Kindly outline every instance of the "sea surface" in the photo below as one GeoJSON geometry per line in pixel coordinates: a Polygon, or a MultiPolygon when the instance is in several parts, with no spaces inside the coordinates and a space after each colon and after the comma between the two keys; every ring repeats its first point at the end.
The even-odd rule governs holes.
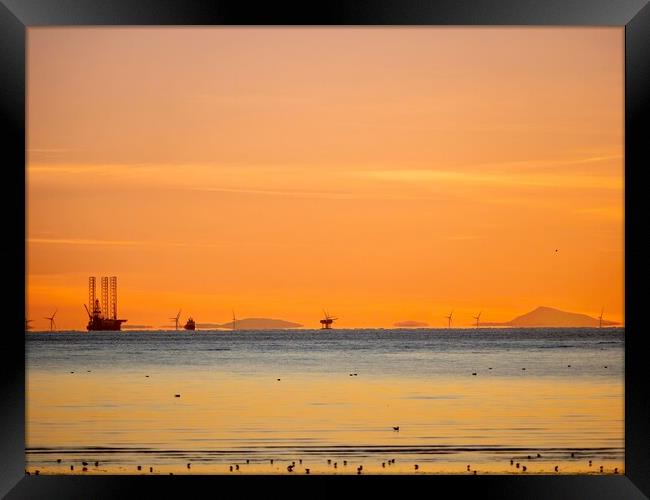
{"type": "Polygon", "coordinates": [[[583,329],[452,329],[390,329],[250,331],[155,331],[26,333],[26,469],[31,473],[56,474],[307,474],[428,474],[624,474],[624,332],[623,328],[583,329]]]}

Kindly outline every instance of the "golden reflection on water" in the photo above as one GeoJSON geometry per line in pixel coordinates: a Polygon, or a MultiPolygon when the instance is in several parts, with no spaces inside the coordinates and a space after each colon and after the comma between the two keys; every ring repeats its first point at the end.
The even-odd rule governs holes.
{"type": "MultiPolygon", "coordinates": [[[[356,464],[364,463],[364,473],[414,473],[414,463],[419,463],[418,473],[431,472],[467,473],[465,462],[471,459],[480,472],[520,472],[511,467],[509,457],[542,451],[542,459],[528,463],[527,472],[554,473],[553,465],[561,463],[561,472],[599,472],[599,465],[605,465],[605,471],[623,470],[623,454],[601,456],[588,468],[586,454],[571,458],[551,448],[624,448],[624,405],[623,380],[543,377],[500,377],[487,373],[466,377],[423,379],[409,377],[400,379],[342,375],[294,375],[252,374],[243,376],[215,371],[134,371],[118,374],[113,370],[55,373],[30,369],[27,380],[27,448],[139,447],[183,452],[175,457],[148,454],[147,459],[159,473],[229,473],[228,464],[241,463],[242,470],[233,473],[287,473],[286,464],[303,458],[305,463],[297,465],[302,473],[309,462],[313,473],[356,473],[356,464]],[[451,454],[427,453],[423,450],[439,446],[465,447],[496,446],[523,447],[531,452],[508,452],[498,457],[494,452],[462,451],[451,454]],[[327,451],[339,465],[327,464],[324,453],[314,454],[314,448],[348,446],[327,451]],[[392,454],[400,457],[396,464],[380,466],[392,454]],[[344,471],[342,461],[346,456],[350,462],[344,471]],[[209,455],[208,450],[225,452],[221,455],[209,455]],[[277,457],[272,467],[268,459],[277,457]],[[191,471],[185,467],[192,460],[191,471]],[[379,452],[373,446],[385,447],[379,452]]],[[[133,464],[144,459],[135,452],[102,459],[102,467],[90,467],[89,473],[138,473],[133,464]]],[[[45,472],[69,472],[69,462],[51,463],[56,455],[27,454],[29,466],[45,472]]]]}

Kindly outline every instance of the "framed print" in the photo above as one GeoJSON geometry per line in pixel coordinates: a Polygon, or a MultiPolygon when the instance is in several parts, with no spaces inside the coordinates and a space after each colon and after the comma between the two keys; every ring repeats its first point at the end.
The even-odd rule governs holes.
{"type": "Polygon", "coordinates": [[[643,169],[648,156],[645,134],[650,83],[650,8],[645,1],[607,2],[454,2],[244,6],[230,2],[72,2],[3,0],[0,98],[8,131],[3,137],[7,175],[7,281],[26,290],[21,297],[7,289],[12,321],[5,348],[1,493],[9,498],[108,498],[143,488],[147,495],[180,496],[196,481],[210,488],[288,487],[295,480],[304,488],[385,488],[388,484],[508,498],[646,498],[650,493],[648,395],[642,383],[645,352],[638,291],[647,267],[641,254],[643,169]],[[24,338],[12,324],[19,309],[24,309],[24,338]]]}

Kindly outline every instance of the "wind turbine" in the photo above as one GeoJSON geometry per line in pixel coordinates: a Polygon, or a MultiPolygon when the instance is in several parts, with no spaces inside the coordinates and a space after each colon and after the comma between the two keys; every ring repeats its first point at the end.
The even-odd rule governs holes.
{"type": "Polygon", "coordinates": [[[482,310],[477,316],[473,316],[474,319],[476,319],[476,328],[479,328],[479,320],[482,313],[482,310]]]}
{"type": "Polygon", "coordinates": [[[234,310],[232,310],[232,330],[234,331],[236,328],[236,318],[234,310]]]}
{"type": "Polygon", "coordinates": [[[51,317],[44,317],[44,319],[48,319],[50,322],[50,331],[53,331],[54,328],[56,328],[56,324],[54,320],[54,318],[57,312],[58,312],[58,308],[57,308],[51,317]]]}
{"type": "Polygon", "coordinates": [[[601,313],[599,317],[599,328],[602,328],[602,321],[604,309],[604,305],[601,309],[601,313]]]}
{"type": "Polygon", "coordinates": [[[453,313],[453,308],[451,312],[448,316],[445,317],[448,319],[448,328],[451,328],[451,324],[453,313]]]}
{"type": "Polygon", "coordinates": [[[178,330],[179,328],[179,320],[181,313],[182,309],[181,311],[180,309],[176,317],[168,318],[171,320],[175,321],[175,329],[178,330]]]}

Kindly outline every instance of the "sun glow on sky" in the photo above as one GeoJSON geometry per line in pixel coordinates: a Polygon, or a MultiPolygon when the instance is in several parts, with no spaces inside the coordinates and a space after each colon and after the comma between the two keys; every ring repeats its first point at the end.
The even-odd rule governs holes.
{"type": "Polygon", "coordinates": [[[58,329],[85,329],[88,276],[118,275],[120,316],[131,323],[161,327],[180,309],[201,323],[226,323],[232,315],[285,319],[318,329],[323,307],[339,318],[338,327],[389,327],[398,321],[417,320],[441,328],[453,308],[456,327],[473,325],[472,316],[483,310],[482,321],[505,321],[541,305],[598,316],[603,305],[606,320],[624,322],[624,135],[624,31],[617,28],[28,28],[27,259],[27,313],[35,329],[45,329],[56,307],[58,329]]]}

